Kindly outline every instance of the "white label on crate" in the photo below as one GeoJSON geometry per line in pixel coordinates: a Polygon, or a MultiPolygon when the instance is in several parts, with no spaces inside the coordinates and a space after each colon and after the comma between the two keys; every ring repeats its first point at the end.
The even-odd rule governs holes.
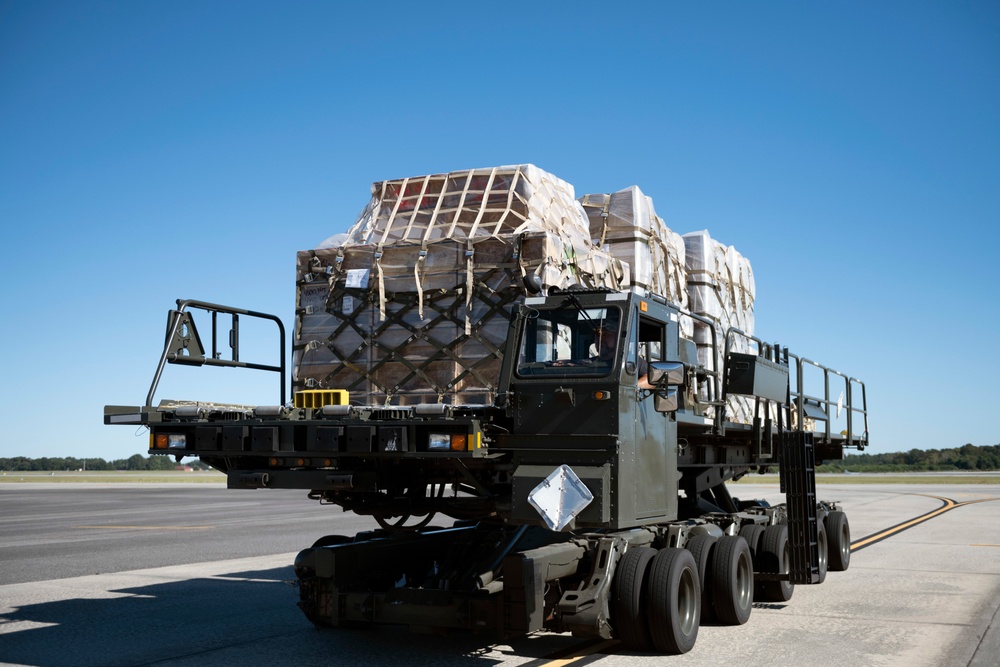
{"type": "Polygon", "coordinates": [[[344,295],[342,301],[342,312],[346,314],[351,314],[354,310],[354,298],[348,295],[344,295]]]}
{"type": "Polygon", "coordinates": [[[352,269],[347,271],[346,284],[346,288],[358,288],[362,289],[367,288],[370,269],[352,269]]]}

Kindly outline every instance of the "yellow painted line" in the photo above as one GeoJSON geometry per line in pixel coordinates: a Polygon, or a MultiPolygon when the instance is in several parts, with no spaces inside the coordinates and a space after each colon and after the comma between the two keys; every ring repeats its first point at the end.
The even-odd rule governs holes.
{"type": "MultiPolygon", "coordinates": [[[[957,502],[948,498],[926,494],[911,494],[941,500],[945,504],[938,509],[917,517],[911,520],[866,537],[850,545],[852,551],[881,540],[954,509],[968,505],[1000,500],[998,497],[977,499],[961,502],[957,502]]],[[[977,545],[981,546],[993,546],[991,545],[977,545]]]]}
{"type": "Polygon", "coordinates": [[[100,529],[123,530],[204,530],[214,528],[214,526],[141,526],[119,525],[82,525],[75,527],[81,529],[100,529]]]}
{"type": "Polygon", "coordinates": [[[560,667],[565,665],[569,665],[579,660],[619,644],[621,640],[613,639],[609,639],[594,645],[576,651],[567,657],[559,659],[544,661],[546,666],[560,667]]]}
{"type": "Polygon", "coordinates": [[[952,500],[947,498],[934,496],[928,496],[942,501],[946,504],[938,509],[915,518],[909,521],[892,527],[881,532],[869,536],[851,544],[851,550],[858,549],[871,543],[880,540],[937,516],[954,508],[960,506],[952,500]]]}

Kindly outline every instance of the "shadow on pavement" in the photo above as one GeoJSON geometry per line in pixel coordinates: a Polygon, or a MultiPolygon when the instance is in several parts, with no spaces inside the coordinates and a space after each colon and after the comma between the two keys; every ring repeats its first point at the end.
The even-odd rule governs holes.
{"type": "Polygon", "coordinates": [[[413,634],[402,628],[342,629],[315,630],[296,607],[298,595],[291,566],[106,591],[103,596],[61,600],[20,607],[0,617],[0,662],[44,667],[89,666],[232,664],[300,665],[305,664],[396,664],[419,665],[466,664],[489,665],[502,660],[504,655],[537,658],[580,642],[567,636],[539,635],[497,645],[489,637],[456,632],[446,638],[413,634]],[[10,627],[13,623],[28,623],[22,630],[10,627]]]}

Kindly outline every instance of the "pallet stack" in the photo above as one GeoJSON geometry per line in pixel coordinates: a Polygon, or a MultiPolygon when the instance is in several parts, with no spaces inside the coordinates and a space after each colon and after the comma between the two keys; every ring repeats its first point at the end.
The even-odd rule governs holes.
{"type": "MultiPolygon", "coordinates": [[[[689,311],[713,320],[712,326],[696,321],[694,325],[693,338],[697,347],[699,363],[709,370],[720,371],[723,366],[727,331],[732,327],[752,336],[754,332],[754,314],[755,286],[750,262],[731,246],[726,246],[711,238],[707,230],[684,234],[689,311]],[[716,342],[713,349],[713,335],[716,342]]],[[[732,396],[728,399],[726,416],[729,421],[744,423],[753,422],[754,402],[746,396],[732,396]]],[[[735,352],[752,352],[748,340],[740,335],[731,338],[731,350],[735,352]]]]}
{"type": "Polygon", "coordinates": [[[589,223],[569,184],[529,164],[393,180],[373,184],[371,200],[349,231],[314,250],[298,252],[297,273],[298,303],[293,365],[294,389],[319,388],[348,389],[353,404],[400,405],[419,403],[490,404],[494,399],[509,318],[534,278],[543,290],[577,284],[623,290],[631,284],[627,265],[591,244],[589,223]]]}
{"type": "MultiPolygon", "coordinates": [[[[616,289],[642,288],[664,296],[682,308],[712,320],[712,326],[682,316],[681,334],[696,341],[699,363],[709,370],[721,369],[725,332],[732,326],[752,335],[754,287],[751,265],[739,252],[712,239],[706,231],[679,236],[656,215],[652,200],[634,186],[611,194],[590,194],[575,200],[573,186],[530,164],[452,172],[374,183],[370,201],[348,232],[332,237],[315,249],[297,253],[297,310],[293,367],[293,389],[348,389],[353,404],[398,405],[441,402],[458,405],[493,404],[510,317],[529,290],[578,285],[616,289]],[[713,332],[720,348],[712,353],[713,332]]],[[[732,397],[726,413],[728,420],[750,422],[754,406],[742,397],[732,397]]],[[[737,339],[734,351],[748,351],[745,339],[737,339]]]]}

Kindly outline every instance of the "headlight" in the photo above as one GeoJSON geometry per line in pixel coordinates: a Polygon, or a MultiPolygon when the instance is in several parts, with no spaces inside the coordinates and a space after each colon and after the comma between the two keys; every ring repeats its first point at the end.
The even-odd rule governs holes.
{"type": "Polygon", "coordinates": [[[439,433],[430,433],[428,439],[428,451],[449,451],[451,448],[451,434],[439,433]]]}
{"type": "Polygon", "coordinates": [[[428,437],[428,451],[467,451],[468,435],[463,433],[459,434],[437,433],[431,433],[428,437]]]}

